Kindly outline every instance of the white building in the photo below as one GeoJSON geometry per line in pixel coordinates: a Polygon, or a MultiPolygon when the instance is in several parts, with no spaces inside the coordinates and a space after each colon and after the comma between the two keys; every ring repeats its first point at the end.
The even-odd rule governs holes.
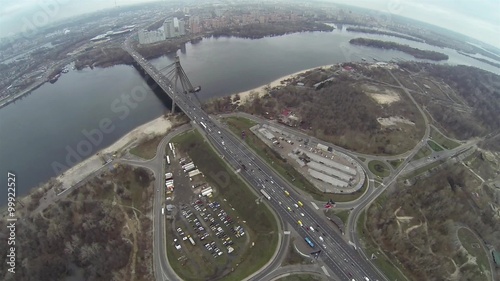
{"type": "Polygon", "coordinates": [[[176,18],[168,18],[163,22],[163,27],[156,30],[150,31],[144,30],[140,30],[138,34],[140,44],[150,44],[158,42],[163,41],[169,38],[173,38],[185,35],[185,22],[176,18]]]}
{"type": "Polygon", "coordinates": [[[163,28],[165,33],[165,37],[168,38],[172,38],[181,36],[185,35],[185,23],[183,20],[179,20],[179,19],[175,17],[173,18],[169,18],[164,21],[163,28]]]}
{"type": "Polygon", "coordinates": [[[162,29],[158,29],[158,30],[149,31],[145,30],[141,30],[138,32],[139,42],[141,44],[150,44],[166,40],[165,34],[163,30],[162,29]]]}

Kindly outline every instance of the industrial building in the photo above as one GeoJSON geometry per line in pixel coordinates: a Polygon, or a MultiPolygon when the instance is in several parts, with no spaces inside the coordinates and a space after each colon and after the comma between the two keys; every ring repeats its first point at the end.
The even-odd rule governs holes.
{"type": "Polygon", "coordinates": [[[356,170],[345,165],[336,162],[321,156],[306,151],[302,149],[299,149],[300,152],[303,153],[313,161],[320,163],[321,163],[332,168],[334,168],[349,175],[354,176],[356,175],[356,170]]]}
{"type": "Polygon", "coordinates": [[[297,155],[293,153],[289,153],[288,156],[293,159],[298,163],[301,168],[305,166],[306,165],[305,162],[300,159],[297,155]]]}
{"type": "Polygon", "coordinates": [[[352,177],[340,171],[326,166],[316,162],[310,161],[312,162],[307,163],[307,166],[319,172],[326,174],[330,176],[333,176],[343,181],[348,182],[353,179],[352,178],[352,177]]]}
{"type": "Polygon", "coordinates": [[[309,174],[314,178],[315,178],[324,182],[328,183],[337,187],[344,188],[348,186],[348,185],[346,182],[339,180],[335,178],[319,172],[311,169],[308,169],[309,174]]]}
{"type": "Polygon", "coordinates": [[[275,138],[275,136],[270,132],[266,129],[264,128],[262,128],[258,130],[261,134],[269,140],[274,140],[275,138]]]}

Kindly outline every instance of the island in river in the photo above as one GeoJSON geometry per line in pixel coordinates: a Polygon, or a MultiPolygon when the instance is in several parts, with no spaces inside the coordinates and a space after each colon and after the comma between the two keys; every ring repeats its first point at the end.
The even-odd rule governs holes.
{"type": "Polygon", "coordinates": [[[385,49],[398,50],[413,56],[419,59],[426,59],[435,61],[448,60],[448,55],[438,52],[427,50],[423,50],[416,48],[410,47],[409,45],[405,45],[393,42],[371,39],[361,38],[350,39],[349,43],[354,45],[358,45],[378,48],[385,49]]]}

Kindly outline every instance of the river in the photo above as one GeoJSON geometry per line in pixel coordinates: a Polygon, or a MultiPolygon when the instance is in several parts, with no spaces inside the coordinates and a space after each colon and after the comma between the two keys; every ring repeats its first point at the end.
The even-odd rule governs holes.
{"type": "MultiPolygon", "coordinates": [[[[17,175],[17,195],[21,196],[37,185],[55,176],[64,169],[108,146],[133,129],[165,113],[168,109],[151,90],[147,89],[145,98],[139,102],[127,101],[126,97],[136,90],[137,85],[143,84],[143,79],[132,66],[119,65],[110,68],[84,69],[63,74],[55,84],[46,83],[26,97],[0,110],[1,145],[0,150],[0,181],[7,184],[7,170],[17,175]],[[82,143],[92,131],[99,128],[100,121],[110,119],[114,129],[103,135],[102,140],[93,141],[91,147],[83,147],[82,143]],[[77,158],[71,151],[79,151],[77,158]]],[[[412,56],[396,51],[389,51],[349,45],[348,41],[353,38],[362,37],[394,41],[425,49],[446,53],[451,58],[445,63],[473,65],[497,73],[498,69],[459,54],[452,49],[444,49],[393,37],[352,33],[341,30],[325,33],[321,32],[301,33],[253,40],[237,38],[209,38],[195,44],[188,44],[177,53],[186,72],[194,86],[201,85],[203,90],[199,93],[201,99],[225,96],[254,88],[288,74],[312,67],[349,61],[361,61],[362,56],[369,61],[375,58],[381,61],[395,59],[413,60],[412,56]]],[[[151,60],[156,67],[162,68],[173,62],[173,55],[151,60]]],[[[4,205],[6,201],[6,191],[0,194],[0,205],[4,205]]]]}

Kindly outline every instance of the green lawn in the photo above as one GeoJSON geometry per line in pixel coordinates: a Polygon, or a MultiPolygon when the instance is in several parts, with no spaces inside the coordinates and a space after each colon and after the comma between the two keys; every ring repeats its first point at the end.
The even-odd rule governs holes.
{"type": "Polygon", "coordinates": [[[331,199],[337,202],[346,202],[354,200],[360,197],[366,189],[366,185],[360,190],[351,194],[325,194],[319,190],[310,182],[285,159],[281,158],[279,154],[272,149],[251,132],[250,128],[256,124],[252,121],[241,117],[232,117],[224,119],[230,129],[236,136],[240,137],[243,130],[246,135],[245,140],[246,144],[253,150],[273,168],[277,172],[290,183],[296,187],[312,195],[314,199],[324,201],[331,199]]]}
{"type": "Polygon", "coordinates": [[[348,210],[343,210],[341,211],[335,211],[334,214],[340,218],[344,223],[344,226],[347,222],[349,214],[350,216],[350,211],[348,210]]]}
{"type": "Polygon", "coordinates": [[[403,159],[397,159],[399,160],[394,160],[388,161],[391,166],[395,169],[399,167],[399,165],[405,160],[403,159]]]}
{"type": "Polygon", "coordinates": [[[430,156],[428,155],[432,154],[432,150],[426,145],[427,146],[424,146],[414,155],[413,160],[417,160],[422,158],[425,157],[430,156]]]}
{"type": "Polygon", "coordinates": [[[388,166],[383,162],[378,160],[373,160],[368,163],[369,170],[374,174],[380,177],[385,177],[389,176],[390,172],[390,170],[388,166]]]}
{"type": "Polygon", "coordinates": [[[249,188],[226,164],[205,141],[201,135],[196,131],[191,131],[176,137],[172,140],[180,150],[187,152],[200,171],[202,171],[209,183],[213,186],[220,197],[226,199],[228,203],[235,207],[235,210],[251,229],[245,232],[250,233],[251,241],[255,243],[253,247],[245,252],[239,259],[234,262],[239,264],[234,271],[219,280],[241,280],[257,270],[269,261],[277,246],[278,238],[278,228],[274,217],[269,208],[264,204],[256,204],[255,201],[257,197],[249,188]]]}
{"type": "Polygon", "coordinates": [[[130,150],[130,153],[135,155],[144,159],[152,159],[156,154],[157,148],[163,137],[164,136],[155,136],[155,137],[143,141],[139,144],[130,150]]]}
{"type": "Polygon", "coordinates": [[[434,168],[438,166],[443,163],[443,160],[438,160],[440,161],[437,161],[422,167],[404,176],[403,179],[407,179],[412,178],[418,175],[434,168]]]}
{"type": "Polygon", "coordinates": [[[469,229],[463,228],[458,229],[458,236],[460,241],[462,245],[467,251],[471,255],[476,257],[476,261],[478,265],[479,270],[484,274],[490,275],[489,273],[491,269],[490,268],[489,261],[486,253],[480,245],[480,243],[474,235],[469,229]]]}
{"type": "Polygon", "coordinates": [[[437,152],[445,150],[443,148],[433,141],[429,140],[428,142],[427,140],[427,144],[431,147],[431,149],[437,152]]]}
{"type": "Polygon", "coordinates": [[[430,135],[431,139],[445,149],[452,149],[457,147],[461,145],[460,144],[448,138],[437,131],[435,129],[431,128],[430,135]]]}
{"type": "Polygon", "coordinates": [[[297,264],[303,264],[309,261],[310,263],[310,260],[305,258],[300,254],[295,251],[293,244],[296,238],[292,237],[290,243],[288,247],[288,252],[286,258],[283,260],[282,265],[283,266],[297,264]]]}

